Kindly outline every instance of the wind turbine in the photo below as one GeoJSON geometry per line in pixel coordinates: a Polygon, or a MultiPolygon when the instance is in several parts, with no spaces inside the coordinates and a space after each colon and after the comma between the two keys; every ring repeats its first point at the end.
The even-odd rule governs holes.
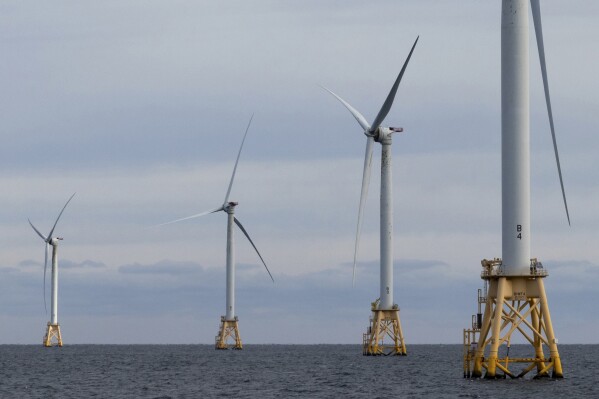
{"type": "Polygon", "coordinates": [[[242,149],[254,115],[252,115],[245,131],[237,157],[228,188],[222,205],[214,209],[204,212],[169,222],[160,225],[164,225],[201,217],[207,215],[221,211],[227,213],[227,238],[226,261],[226,311],[225,316],[221,316],[221,321],[219,333],[216,337],[216,349],[243,349],[238,327],[238,318],[235,312],[235,269],[234,224],[237,225],[253,247],[273,282],[275,282],[262,256],[241,222],[234,216],[236,207],[238,202],[229,201],[229,199],[242,149]],[[230,337],[235,342],[231,345],[227,344],[230,337]]]}
{"type": "MultiPolygon", "coordinates": [[[[484,318],[469,331],[480,333],[476,351],[470,355],[474,358],[473,377],[480,377],[486,367],[486,378],[498,378],[498,370],[511,377],[521,377],[536,368],[536,377],[546,377],[552,369],[554,378],[561,378],[563,373],[543,281],[548,274],[539,261],[530,255],[530,199],[529,54],[529,23],[528,0],[502,0],[501,33],[502,152],[502,259],[482,260],[483,272],[482,277],[489,286],[487,298],[479,298],[479,303],[485,303],[484,318]],[[521,359],[508,358],[512,333],[518,330],[534,348],[535,356],[521,359]],[[519,375],[508,368],[518,363],[530,363],[519,375]],[[499,347],[503,342],[509,346],[505,358],[499,358],[499,347]],[[549,357],[544,355],[543,345],[549,346],[549,357]],[[487,346],[489,355],[485,356],[487,346]]],[[[548,84],[539,0],[530,0],[541,68],[545,97],[558,173],[568,225],[570,220],[560,165],[548,84]]]]}
{"type": "Polygon", "coordinates": [[[52,246],[52,275],[51,298],[51,319],[47,324],[46,333],[44,337],[43,343],[45,347],[53,346],[55,341],[57,346],[62,347],[63,345],[60,329],[57,316],[58,304],[58,264],[57,257],[58,243],[64,239],[61,237],[54,237],[53,234],[57,224],[66,207],[75,195],[75,192],[68,200],[60,212],[50,232],[45,237],[34,225],[28,218],[29,223],[33,229],[42,239],[45,243],[44,281],[43,287],[44,295],[44,304],[46,307],[46,275],[49,247],[52,246]]]}
{"type": "Polygon", "coordinates": [[[381,167],[380,220],[380,298],[373,303],[371,309],[373,313],[368,333],[364,335],[364,355],[380,355],[389,350],[388,354],[403,355],[407,354],[399,317],[399,309],[393,299],[393,233],[392,158],[391,146],[393,133],[402,132],[402,128],[381,126],[393,103],[399,85],[418,41],[418,37],[414,43],[405,62],[384,103],[371,126],[362,114],[331,90],[324,88],[345,106],[354,117],[363,130],[366,137],[366,145],[363,175],[356,234],[353,269],[353,281],[355,282],[356,261],[359,247],[363,211],[370,181],[373,148],[374,142],[382,144],[381,167]],[[388,348],[384,346],[384,336],[390,337],[394,344],[388,348]]]}

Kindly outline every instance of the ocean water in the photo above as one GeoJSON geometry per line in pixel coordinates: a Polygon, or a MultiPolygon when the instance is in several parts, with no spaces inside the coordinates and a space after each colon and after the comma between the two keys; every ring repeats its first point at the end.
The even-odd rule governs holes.
{"type": "Polygon", "coordinates": [[[599,345],[563,345],[559,347],[565,374],[562,380],[532,380],[528,379],[487,381],[463,379],[461,345],[408,345],[408,357],[364,357],[359,345],[247,345],[240,351],[217,351],[210,345],[68,345],[62,348],[44,348],[39,345],[0,345],[0,398],[217,398],[221,397],[246,398],[503,398],[599,398],[597,361],[599,354],[599,345]]]}

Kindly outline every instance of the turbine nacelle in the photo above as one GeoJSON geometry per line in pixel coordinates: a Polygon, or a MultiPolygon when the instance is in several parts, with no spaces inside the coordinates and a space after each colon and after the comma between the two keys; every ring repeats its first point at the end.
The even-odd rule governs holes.
{"type": "Polygon", "coordinates": [[[403,132],[403,128],[399,127],[378,127],[375,132],[372,133],[367,130],[363,133],[368,137],[372,137],[376,142],[385,143],[389,143],[391,139],[391,134],[396,133],[403,132]]]}
{"type": "Polygon", "coordinates": [[[238,204],[238,202],[236,202],[230,201],[223,206],[223,210],[228,213],[232,213],[234,210],[234,209],[238,204]]]}
{"type": "Polygon", "coordinates": [[[53,246],[56,246],[58,243],[58,241],[62,241],[64,239],[61,237],[53,237],[55,238],[51,238],[48,243],[53,246]]]}

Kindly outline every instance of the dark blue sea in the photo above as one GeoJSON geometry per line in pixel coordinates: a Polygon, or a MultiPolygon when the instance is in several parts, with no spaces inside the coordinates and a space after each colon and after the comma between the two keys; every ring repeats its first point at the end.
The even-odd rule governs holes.
{"type": "Polygon", "coordinates": [[[241,351],[215,351],[211,345],[69,345],[62,348],[44,348],[40,345],[0,345],[0,398],[7,398],[236,398],[503,398],[599,398],[597,359],[599,355],[599,345],[559,345],[565,376],[563,380],[533,380],[529,379],[488,381],[463,379],[461,345],[409,345],[407,357],[364,357],[358,345],[248,345],[241,351]]]}

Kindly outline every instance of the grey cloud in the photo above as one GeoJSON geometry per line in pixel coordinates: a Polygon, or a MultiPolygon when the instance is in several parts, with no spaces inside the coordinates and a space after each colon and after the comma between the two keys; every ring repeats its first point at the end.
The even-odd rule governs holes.
{"type": "Polygon", "coordinates": [[[437,270],[442,269],[446,269],[450,267],[448,263],[438,260],[425,260],[411,259],[401,260],[402,261],[397,262],[397,266],[401,269],[408,270],[428,270],[433,269],[437,270]]]}
{"type": "Polygon", "coordinates": [[[251,270],[256,271],[254,270],[260,269],[260,265],[254,264],[242,263],[238,263],[236,266],[237,270],[249,271],[251,270]]]}
{"type": "MultiPolygon", "coordinates": [[[[88,259],[81,262],[77,262],[67,259],[59,259],[58,265],[60,269],[68,269],[91,268],[104,268],[106,267],[105,263],[93,261],[88,259]]],[[[21,268],[43,268],[44,264],[41,262],[28,259],[18,262],[17,266],[21,268]]],[[[50,258],[48,261],[50,266],[50,258]]]]}
{"type": "Polygon", "coordinates": [[[599,265],[596,264],[587,260],[549,260],[542,262],[549,266],[550,268],[558,270],[560,269],[571,270],[574,268],[579,269],[583,269],[591,271],[592,270],[599,270],[599,265]]]}
{"type": "Polygon", "coordinates": [[[17,267],[26,267],[24,268],[33,267],[38,268],[43,267],[43,263],[36,261],[28,259],[29,260],[24,260],[18,263],[17,267]]]}
{"type": "Polygon", "coordinates": [[[105,263],[93,261],[88,259],[81,262],[75,262],[65,259],[59,261],[59,267],[62,269],[67,269],[90,268],[104,268],[106,267],[105,263]]]}
{"type": "MultiPolygon", "coordinates": [[[[402,259],[394,261],[394,267],[401,270],[410,270],[419,269],[417,270],[437,268],[446,268],[450,266],[447,263],[439,260],[431,260],[409,259],[402,259]]],[[[379,266],[379,261],[370,261],[368,262],[358,262],[355,267],[364,268],[370,268],[379,266]]],[[[342,266],[349,267],[353,267],[353,263],[346,263],[342,266]]]]}
{"type": "Polygon", "coordinates": [[[202,266],[198,263],[188,262],[182,262],[163,260],[157,263],[148,265],[142,264],[133,264],[120,266],[118,269],[119,273],[128,274],[150,274],[148,275],[157,274],[179,275],[196,274],[201,274],[203,270],[202,266]]]}

